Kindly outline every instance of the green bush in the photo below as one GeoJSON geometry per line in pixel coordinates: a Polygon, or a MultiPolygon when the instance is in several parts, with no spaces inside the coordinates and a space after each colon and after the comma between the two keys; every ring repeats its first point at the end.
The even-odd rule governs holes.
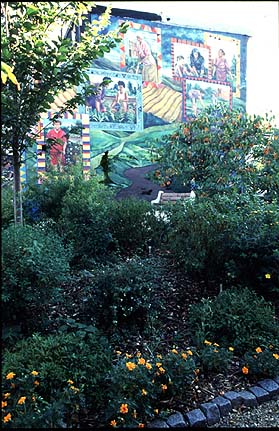
{"type": "Polygon", "coordinates": [[[152,259],[142,259],[135,257],[124,262],[99,266],[90,271],[92,278],[83,292],[84,301],[82,314],[84,319],[86,319],[85,323],[94,322],[97,327],[112,333],[116,329],[125,329],[129,328],[129,332],[137,328],[143,330],[147,327],[149,319],[158,312],[159,303],[153,304],[153,298],[159,286],[158,281],[160,276],[158,269],[154,268],[152,259]]]}
{"type": "Polygon", "coordinates": [[[189,326],[191,329],[192,336],[196,343],[202,344],[205,339],[215,342],[225,347],[234,347],[236,353],[242,354],[259,346],[267,346],[271,344],[275,346],[279,347],[279,327],[276,321],[273,307],[261,297],[257,296],[255,292],[248,289],[232,288],[222,292],[215,299],[204,299],[198,304],[192,304],[189,309],[189,326]]]}
{"type": "Polygon", "coordinates": [[[73,247],[73,259],[72,264],[76,266],[87,267],[91,267],[95,261],[105,259],[110,252],[113,245],[112,236],[109,229],[110,209],[110,203],[114,195],[106,186],[99,184],[96,178],[85,181],[76,180],[72,183],[65,195],[61,203],[62,209],[59,224],[60,233],[65,239],[66,243],[70,243],[73,247]]]}
{"type": "Polygon", "coordinates": [[[14,218],[13,199],[13,189],[12,185],[6,185],[5,187],[1,187],[1,216],[2,228],[8,227],[10,224],[14,222],[14,218]]]}
{"type": "Polygon", "coordinates": [[[249,375],[253,376],[257,376],[257,378],[275,377],[279,375],[279,350],[276,351],[273,346],[273,344],[262,349],[259,345],[253,352],[246,352],[242,360],[243,364],[248,370],[249,375]]]}
{"type": "Polygon", "coordinates": [[[176,131],[170,135],[165,137],[165,141],[161,149],[159,160],[161,167],[161,176],[168,181],[175,179],[187,185],[194,182],[198,196],[212,196],[216,194],[230,194],[234,192],[241,192],[254,193],[259,189],[263,191],[267,190],[269,198],[278,202],[279,183],[278,179],[279,171],[278,157],[279,147],[278,132],[272,125],[274,119],[257,115],[253,116],[243,113],[236,109],[232,110],[223,104],[206,108],[199,116],[186,123],[179,124],[176,131]]]}
{"type": "Polygon", "coordinates": [[[42,320],[46,315],[46,311],[54,299],[57,300],[60,290],[61,284],[67,280],[69,276],[69,270],[70,250],[64,247],[60,238],[48,225],[34,226],[10,226],[2,231],[2,313],[4,325],[10,326],[14,324],[21,325],[24,332],[37,330],[41,330],[43,325],[42,320]]]}
{"type": "Polygon", "coordinates": [[[56,395],[63,391],[68,380],[73,381],[75,386],[82,388],[82,392],[86,399],[87,405],[93,405],[97,410],[103,402],[106,388],[105,377],[109,371],[111,364],[111,352],[107,339],[100,334],[94,327],[88,327],[78,331],[67,333],[62,332],[56,335],[43,336],[35,333],[32,337],[27,338],[16,343],[11,350],[6,349],[3,353],[2,370],[3,376],[11,372],[15,373],[18,376],[22,374],[28,374],[35,370],[39,373],[37,379],[39,383],[38,388],[38,392],[46,401],[50,402],[53,399],[59,400],[56,395]]]}
{"type": "Polygon", "coordinates": [[[126,255],[132,254],[134,253],[141,254],[148,251],[148,246],[158,246],[163,226],[162,222],[156,216],[154,207],[151,206],[149,202],[132,198],[130,198],[117,201],[112,203],[110,219],[110,230],[119,250],[121,254],[126,255]]]}

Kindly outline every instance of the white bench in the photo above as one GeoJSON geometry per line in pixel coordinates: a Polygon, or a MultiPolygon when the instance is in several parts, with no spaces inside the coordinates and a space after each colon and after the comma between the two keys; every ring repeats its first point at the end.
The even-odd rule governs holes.
{"type": "Polygon", "coordinates": [[[194,199],[196,196],[193,190],[189,193],[179,193],[169,192],[159,191],[156,199],[152,200],[150,204],[160,205],[168,203],[174,203],[179,200],[192,199],[194,199]]]}

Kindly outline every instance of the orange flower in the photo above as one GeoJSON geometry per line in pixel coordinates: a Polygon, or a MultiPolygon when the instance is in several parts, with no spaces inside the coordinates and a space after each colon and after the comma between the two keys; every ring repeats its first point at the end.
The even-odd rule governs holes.
{"type": "Polygon", "coordinates": [[[139,358],[138,363],[139,364],[145,365],[146,362],[144,358],[139,358]]]}
{"type": "Polygon", "coordinates": [[[34,383],[35,387],[36,386],[40,385],[39,381],[37,380],[35,380],[34,383]]]}
{"type": "Polygon", "coordinates": [[[116,420],[112,420],[110,423],[111,426],[115,427],[117,424],[116,420]]]}
{"type": "Polygon", "coordinates": [[[124,414],[128,413],[128,404],[121,404],[119,412],[124,414]]]}
{"type": "Polygon", "coordinates": [[[150,363],[146,363],[146,368],[150,370],[152,369],[152,365],[150,363]]]}
{"type": "Polygon", "coordinates": [[[31,373],[31,375],[36,376],[39,374],[37,371],[33,370],[31,373]]]}
{"type": "Polygon", "coordinates": [[[9,412],[5,417],[4,415],[3,422],[5,423],[9,422],[11,419],[11,415],[9,412]]]}
{"type": "Polygon", "coordinates": [[[187,354],[186,353],[182,353],[181,356],[183,359],[187,359],[187,354]]]}
{"type": "Polygon", "coordinates": [[[168,389],[167,385],[163,384],[162,383],[161,387],[163,391],[166,391],[168,389]]]}
{"type": "Polygon", "coordinates": [[[143,396],[146,396],[147,395],[147,391],[145,389],[141,389],[143,390],[141,391],[143,396]]]}
{"type": "Polygon", "coordinates": [[[244,366],[243,368],[242,366],[242,373],[244,374],[248,374],[249,370],[248,368],[244,366]]]}
{"type": "Polygon", "coordinates": [[[261,353],[262,351],[263,350],[259,347],[255,349],[257,353],[261,353]]]}
{"type": "Polygon", "coordinates": [[[191,357],[193,354],[191,350],[187,350],[187,352],[191,357]]]}
{"type": "Polygon", "coordinates": [[[279,355],[275,353],[274,352],[273,357],[277,360],[279,360],[279,355]]]}
{"type": "Polygon", "coordinates": [[[14,378],[16,374],[12,372],[11,372],[6,375],[6,379],[9,380],[14,378]]]}
{"type": "Polygon", "coordinates": [[[21,404],[20,405],[25,403],[26,397],[20,397],[17,404],[21,404]]]}
{"type": "Polygon", "coordinates": [[[7,406],[7,401],[2,401],[2,409],[7,406]]]}
{"type": "Polygon", "coordinates": [[[132,362],[128,362],[127,361],[126,366],[130,372],[131,371],[134,370],[136,368],[136,364],[132,362]]]}

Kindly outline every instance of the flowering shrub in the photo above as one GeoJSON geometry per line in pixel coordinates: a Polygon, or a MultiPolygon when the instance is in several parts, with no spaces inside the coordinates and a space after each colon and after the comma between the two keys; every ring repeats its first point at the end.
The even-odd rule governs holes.
{"type": "Polygon", "coordinates": [[[247,352],[244,354],[243,361],[248,369],[249,375],[253,375],[259,378],[273,377],[278,376],[279,372],[279,348],[275,349],[272,345],[264,347],[258,347],[252,351],[247,352]]]}
{"type": "Polygon", "coordinates": [[[164,400],[168,400],[173,397],[181,397],[193,382],[196,376],[196,366],[193,352],[189,349],[184,351],[176,349],[172,349],[166,355],[158,354],[153,355],[149,353],[142,354],[138,351],[135,355],[123,354],[117,351],[118,357],[109,376],[110,381],[109,400],[106,418],[109,424],[113,426],[126,427],[141,427],[149,420],[159,414],[164,405],[164,400]]]}
{"type": "Polygon", "coordinates": [[[83,403],[83,397],[79,388],[77,388],[71,379],[64,383],[64,387],[59,391],[52,394],[51,398],[46,398],[40,394],[40,386],[43,380],[38,371],[34,370],[30,372],[22,373],[18,375],[11,371],[4,376],[2,384],[2,427],[11,429],[20,428],[44,428],[71,427],[76,423],[79,410],[83,403]]]}
{"type": "Polygon", "coordinates": [[[204,345],[199,348],[198,351],[199,366],[204,373],[207,373],[212,371],[217,372],[225,372],[227,371],[233,356],[233,348],[221,347],[218,343],[212,342],[208,340],[204,340],[204,345]]]}

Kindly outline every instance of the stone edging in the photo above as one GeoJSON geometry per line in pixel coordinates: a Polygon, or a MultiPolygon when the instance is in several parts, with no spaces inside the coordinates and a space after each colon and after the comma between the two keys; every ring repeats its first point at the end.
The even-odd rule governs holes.
{"type": "Polygon", "coordinates": [[[152,421],[147,425],[147,428],[172,428],[207,427],[219,423],[221,418],[226,416],[234,409],[236,409],[243,405],[247,407],[255,407],[265,402],[276,398],[279,394],[279,376],[272,379],[265,379],[260,381],[255,385],[250,387],[246,390],[237,392],[235,391],[228,391],[223,396],[219,396],[207,402],[203,403],[196,409],[184,413],[178,412],[173,413],[166,419],[161,419],[159,418],[152,421]]]}

